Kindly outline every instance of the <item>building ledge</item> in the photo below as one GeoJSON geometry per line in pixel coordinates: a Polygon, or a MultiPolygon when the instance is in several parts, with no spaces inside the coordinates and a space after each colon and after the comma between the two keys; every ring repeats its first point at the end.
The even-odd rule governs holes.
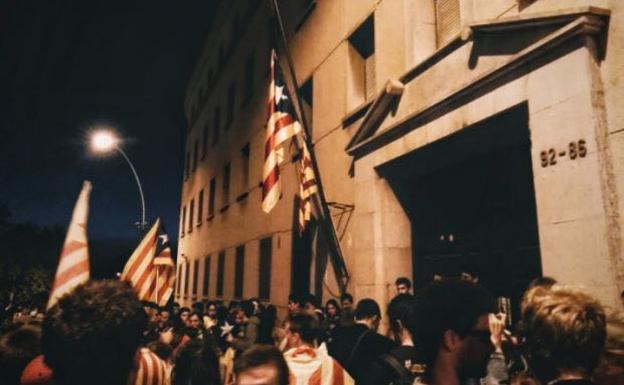
{"type": "MultiPolygon", "coordinates": [[[[393,125],[377,132],[386,115],[374,126],[365,127],[369,124],[365,118],[346,149],[347,153],[357,159],[399,138],[408,132],[418,128],[442,115],[459,104],[463,104],[473,99],[478,92],[493,86],[504,77],[526,69],[528,63],[539,57],[544,56],[572,40],[584,35],[597,36],[599,56],[604,56],[605,36],[608,26],[609,10],[592,7],[582,7],[553,13],[525,15],[491,21],[486,21],[472,24],[466,28],[454,39],[431,56],[399,78],[402,83],[406,84],[421,75],[431,67],[468,41],[478,42],[481,37],[488,33],[490,39],[496,33],[529,30],[537,26],[551,26],[553,30],[548,34],[513,54],[501,65],[475,77],[469,83],[451,91],[441,98],[430,103],[421,109],[407,115],[393,125]]],[[[382,92],[373,103],[373,107],[384,96],[382,92]]],[[[500,33],[501,39],[506,36],[500,33]]]]}

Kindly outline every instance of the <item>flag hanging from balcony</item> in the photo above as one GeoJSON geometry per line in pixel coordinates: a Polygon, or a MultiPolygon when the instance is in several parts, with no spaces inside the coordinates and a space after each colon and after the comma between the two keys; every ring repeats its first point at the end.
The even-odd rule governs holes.
{"type": "Polygon", "coordinates": [[[173,291],[175,280],[175,265],[171,256],[171,249],[166,235],[162,229],[160,219],[158,219],[135,250],[127,262],[121,275],[120,279],[130,282],[137,293],[140,300],[145,301],[154,302],[161,306],[166,304],[173,291]]]}
{"type": "Polygon", "coordinates": [[[301,151],[301,158],[299,162],[299,173],[300,177],[299,190],[300,196],[299,205],[299,233],[303,234],[306,224],[310,220],[312,213],[312,204],[311,199],[312,195],[318,192],[318,188],[314,170],[312,166],[312,160],[305,140],[304,139],[301,151]]]}
{"type": "Polygon", "coordinates": [[[86,231],[86,226],[88,218],[89,204],[89,199],[92,186],[89,181],[84,181],[78,199],[74,208],[70,224],[67,232],[56,273],[54,281],[46,308],[48,309],[55,305],[60,297],[68,293],[78,285],[87,281],[90,275],[88,245],[86,231]]]}
{"type": "Polygon", "coordinates": [[[263,169],[262,208],[264,212],[268,213],[277,203],[281,195],[280,176],[279,166],[284,157],[281,145],[287,140],[302,131],[300,123],[293,118],[293,114],[292,103],[288,93],[286,85],[282,79],[275,51],[272,51],[270,61],[270,80],[268,106],[268,118],[266,130],[265,155],[263,169]]]}

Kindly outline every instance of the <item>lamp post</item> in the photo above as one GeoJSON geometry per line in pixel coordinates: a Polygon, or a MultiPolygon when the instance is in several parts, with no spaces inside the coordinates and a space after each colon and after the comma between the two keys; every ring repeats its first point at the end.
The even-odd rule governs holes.
{"type": "Polygon", "coordinates": [[[93,152],[98,153],[106,153],[113,150],[119,152],[126,161],[130,168],[136,181],[139,190],[142,212],[140,221],[136,223],[140,230],[144,230],[148,224],[145,217],[146,212],[144,196],[141,183],[135,168],[127,155],[119,145],[121,141],[111,130],[101,129],[93,132],[90,138],[90,146],[93,152]]]}

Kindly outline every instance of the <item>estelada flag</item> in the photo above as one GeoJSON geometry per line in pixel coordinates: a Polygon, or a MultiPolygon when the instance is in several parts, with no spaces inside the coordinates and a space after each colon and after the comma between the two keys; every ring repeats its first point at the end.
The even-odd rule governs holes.
{"type": "Polygon", "coordinates": [[[88,180],[84,182],[73,212],[71,221],[67,232],[49,299],[46,308],[47,310],[56,304],[59,298],[68,293],[78,285],[87,281],[90,275],[89,258],[86,230],[89,208],[89,199],[92,186],[88,180]]]}
{"type": "Polygon", "coordinates": [[[166,233],[158,234],[161,230],[161,221],[158,219],[132,254],[127,262],[121,275],[120,279],[130,282],[137,293],[140,300],[145,301],[154,302],[161,306],[164,306],[173,292],[175,280],[175,265],[171,256],[171,250],[166,233]],[[159,246],[159,239],[161,242],[159,246]]]}

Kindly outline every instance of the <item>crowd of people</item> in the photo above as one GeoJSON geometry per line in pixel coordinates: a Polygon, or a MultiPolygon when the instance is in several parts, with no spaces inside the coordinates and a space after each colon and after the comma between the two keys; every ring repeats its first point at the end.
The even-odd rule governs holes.
{"type": "Polygon", "coordinates": [[[511,327],[492,295],[470,275],[454,278],[438,278],[413,294],[410,279],[396,279],[396,295],[383,312],[376,300],[364,298],[355,303],[352,295],[345,293],[338,299],[330,299],[322,306],[314,295],[289,295],[286,316],[280,319],[276,306],[258,300],[197,302],[190,307],[159,307],[151,303],[141,303],[128,283],[119,281],[89,281],[63,297],[42,316],[36,313],[15,315],[4,324],[0,338],[0,363],[2,384],[188,385],[235,384],[315,385],[432,384],[442,385],[477,384],[565,385],[580,384],[624,384],[624,314],[606,308],[579,288],[560,284],[550,278],[540,278],[530,284],[520,304],[521,319],[511,327]]]}

